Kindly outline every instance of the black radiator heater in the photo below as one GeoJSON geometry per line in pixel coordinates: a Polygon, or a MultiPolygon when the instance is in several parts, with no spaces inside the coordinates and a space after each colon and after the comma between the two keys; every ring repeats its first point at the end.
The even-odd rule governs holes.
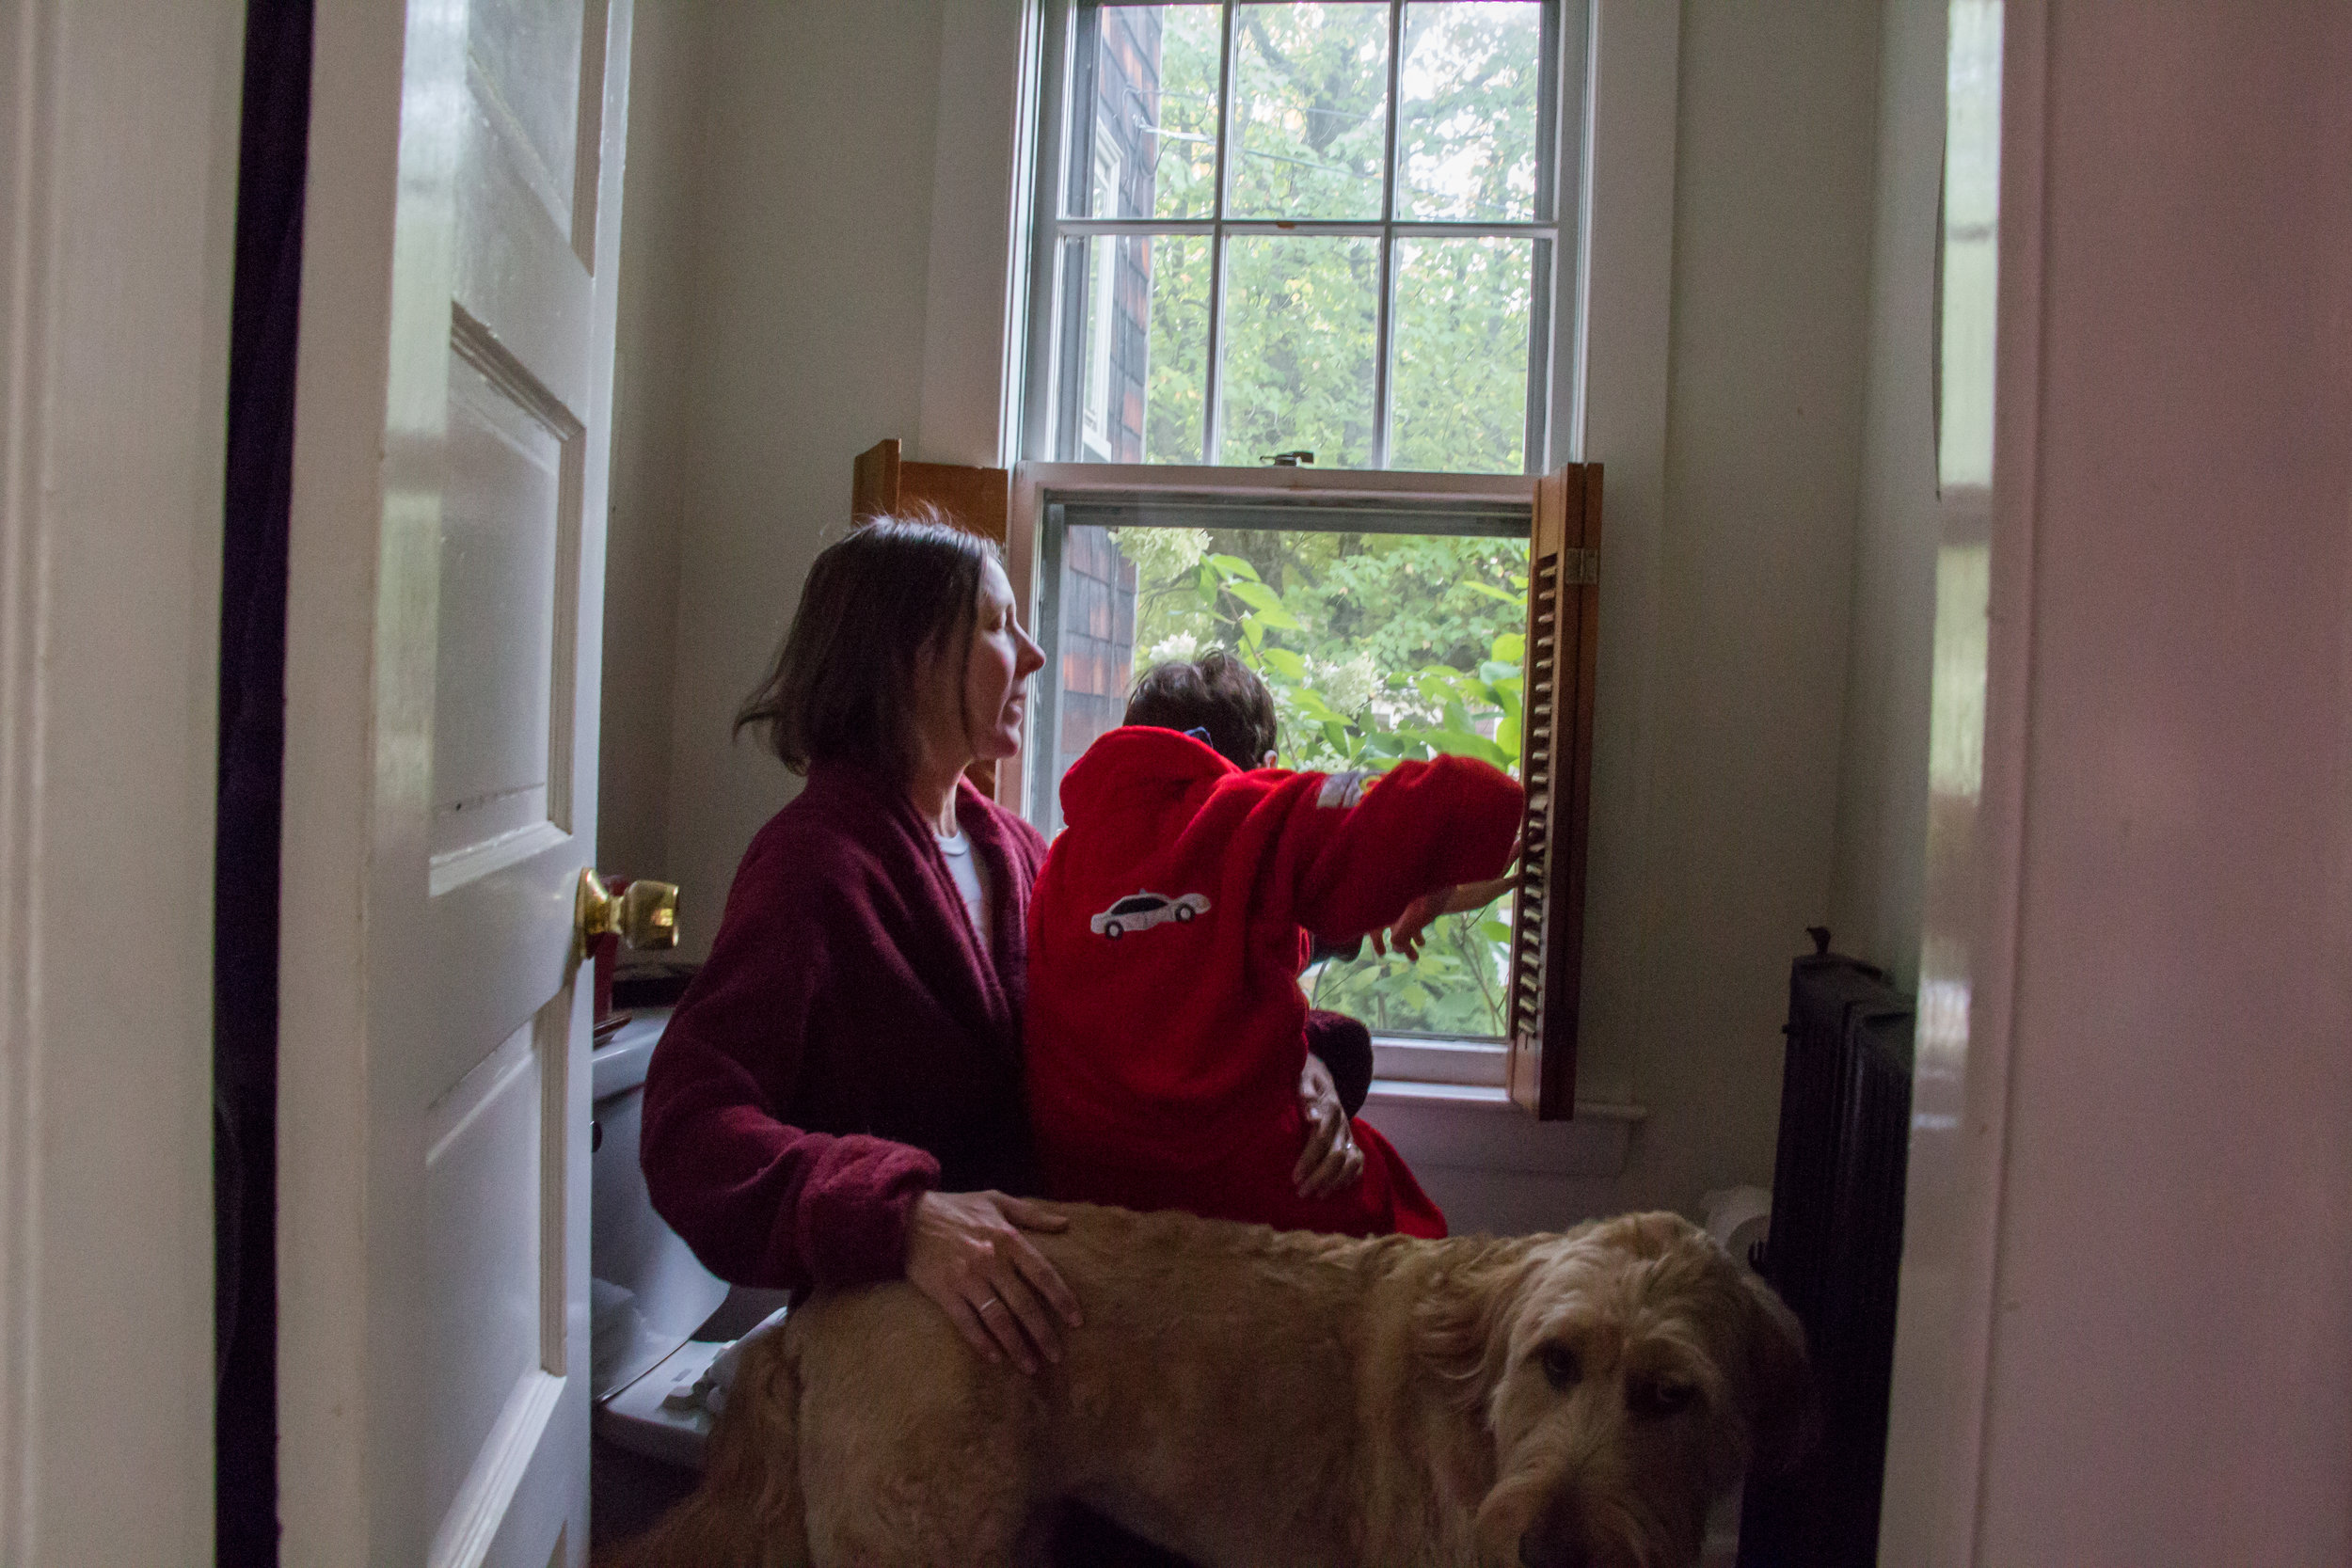
{"type": "Polygon", "coordinates": [[[1915,1003],[1871,966],[1828,952],[1829,932],[1815,928],[1816,954],[1794,960],[1771,1221],[1759,1269],[1804,1324],[1820,1399],[1820,1441],[1796,1470],[1776,1478],[1751,1477],[1744,1500],[1738,1561],[1741,1568],[1852,1568],[1876,1563],[1904,1208],[1913,1069],[1915,1003]]]}

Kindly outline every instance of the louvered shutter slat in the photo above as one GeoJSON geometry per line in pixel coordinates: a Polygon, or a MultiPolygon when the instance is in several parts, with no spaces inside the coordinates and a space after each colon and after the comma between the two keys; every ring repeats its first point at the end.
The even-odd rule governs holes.
{"type": "Polygon", "coordinates": [[[1598,465],[1571,466],[1539,481],[1532,542],[1521,756],[1527,796],[1515,928],[1509,953],[1509,1088],[1514,1100],[1542,1119],[1565,1119],[1573,1111],[1581,942],[1598,590],[1592,572],[1572,568],[1599,547],[1601,476],[1598,465]]]}

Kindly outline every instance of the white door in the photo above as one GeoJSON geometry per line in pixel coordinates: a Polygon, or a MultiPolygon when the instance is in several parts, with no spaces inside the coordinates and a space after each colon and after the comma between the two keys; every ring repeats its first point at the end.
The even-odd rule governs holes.
{"type": "Polygon", "coordinates": [[[322,0],[317,12],[291,571],[281,1056],[279,1445],[284,1560],[291,1564],[580,1564],[587,1551],[589,990],[573,955],[574,886],[593,856],[605,495],[629,0],[322,0]]]}

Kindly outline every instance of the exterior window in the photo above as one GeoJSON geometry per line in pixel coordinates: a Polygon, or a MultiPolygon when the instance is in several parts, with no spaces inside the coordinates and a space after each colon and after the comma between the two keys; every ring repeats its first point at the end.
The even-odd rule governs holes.
{"type": "MultiPolygon", "coordinates": [[[[1054,664],[1039,689],[1038,735],[1051,738],[1031,776],[1030,817],[1050,833],[1059,830],[1059,778],[1095,738],[1119,722],[1136,669],[1221,646],[1238,650],[1274,690],[1279,721],[1279,766],[1328,771],[1380,768],[1399,759],[1453,752],[1518,771],[1529,543],[1526,505],[1370,506],[1341,513],[1199,499],[1049,505],[1039,537],[1040,637],[1054,664]]],[[[1314,1005],[1359,1016],[1380,1035],[1499,1040],[1504,1034],[1512,905],[1507,897],[1482,911],[1441,917],[1417,960],[1362,951],[1312,968],[1304,980],[1314,1005]]]]}
{"type": "Polygon", "coordinates": [[[1582,19],[1578,0],[1326,0],[1322,3],[1109,4],[1073,0],[1057,17],[1039,200],[1028,456],[1059,461],[1253,465],[1280,452],[1311,451],[1316,467],[1527,473],[1544,468],[1561,335],[1552,329],[1559,269],[1572,257],[1574,199],[1558,187],[1578,160],[1562,136],[1561,87],[1582,37],[1564,51],[1564,8],[1582,19]]]}
{"type": "MultiPolygon", "coordinates": [[[[1532,476],[1572,458],[1574,313],[1587,0],[1232,0],[1150,4],[1048,0],[1022,452],[1055,472],[1038,480],[1033,620],[1050,664],[1040,685],[1023,804],[1032,822],[1057,832],[1062,774],[1120,717],[1140,669],[1219,645],[1238,652],[1276,693],[1281,767],[1366,770],[1442,752],[1477,756],[1550,789],[1544,765],[1521,768],[1524,735],[1551,736],[1551,690],[1527,701],[1528,670],[1554,679],[1556,658],[1528,659],[1531,590],[1532,476]],[[1301,470],[1279,494],[1234,470],[1284,458],[1301,470]],[[1168,465],[1166,475],[1086,476],[1060,465],[1168,465]]],[[[1503,1086],[1544,1115],[1565,1114],[1570,1079],[1521,1095],[1525,990],[1549,895],[1441,917],[1416,958],[1362,951],[1318,963],[1303,978],[1313,1004],[1363,1018],[1380,1041],[1382,1073],[1503,1086]]]]}

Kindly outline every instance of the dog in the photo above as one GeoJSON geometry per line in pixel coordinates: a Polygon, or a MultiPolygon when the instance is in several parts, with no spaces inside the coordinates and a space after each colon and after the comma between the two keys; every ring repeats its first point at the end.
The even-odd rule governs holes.
{"type": "Polygon", "coordinates": [[[1355,1240],[1072,1204],[1067,1232],[1033,1238],[1077,1293],[1086,1322],[1067,1337],[1062,1360],[1031,1376],[975,1356],[935,1306],[904,1282],[815,1295],[748,1353],[712,1436],[704,1482],[651,1533],[612,1560],[615,1568],[1006,1568],[1035,1561],[1063,1499],[1076,1499],[1204,1568],[1685,1568],[1698,1560],[1708,1504],[1748,1466],[1794,1463],[1808,1436],[1813,1402],[1802,1328],[1766,1284],[1678,1215],[1637,1213],[1547,1237],[1355,1240]]]}

